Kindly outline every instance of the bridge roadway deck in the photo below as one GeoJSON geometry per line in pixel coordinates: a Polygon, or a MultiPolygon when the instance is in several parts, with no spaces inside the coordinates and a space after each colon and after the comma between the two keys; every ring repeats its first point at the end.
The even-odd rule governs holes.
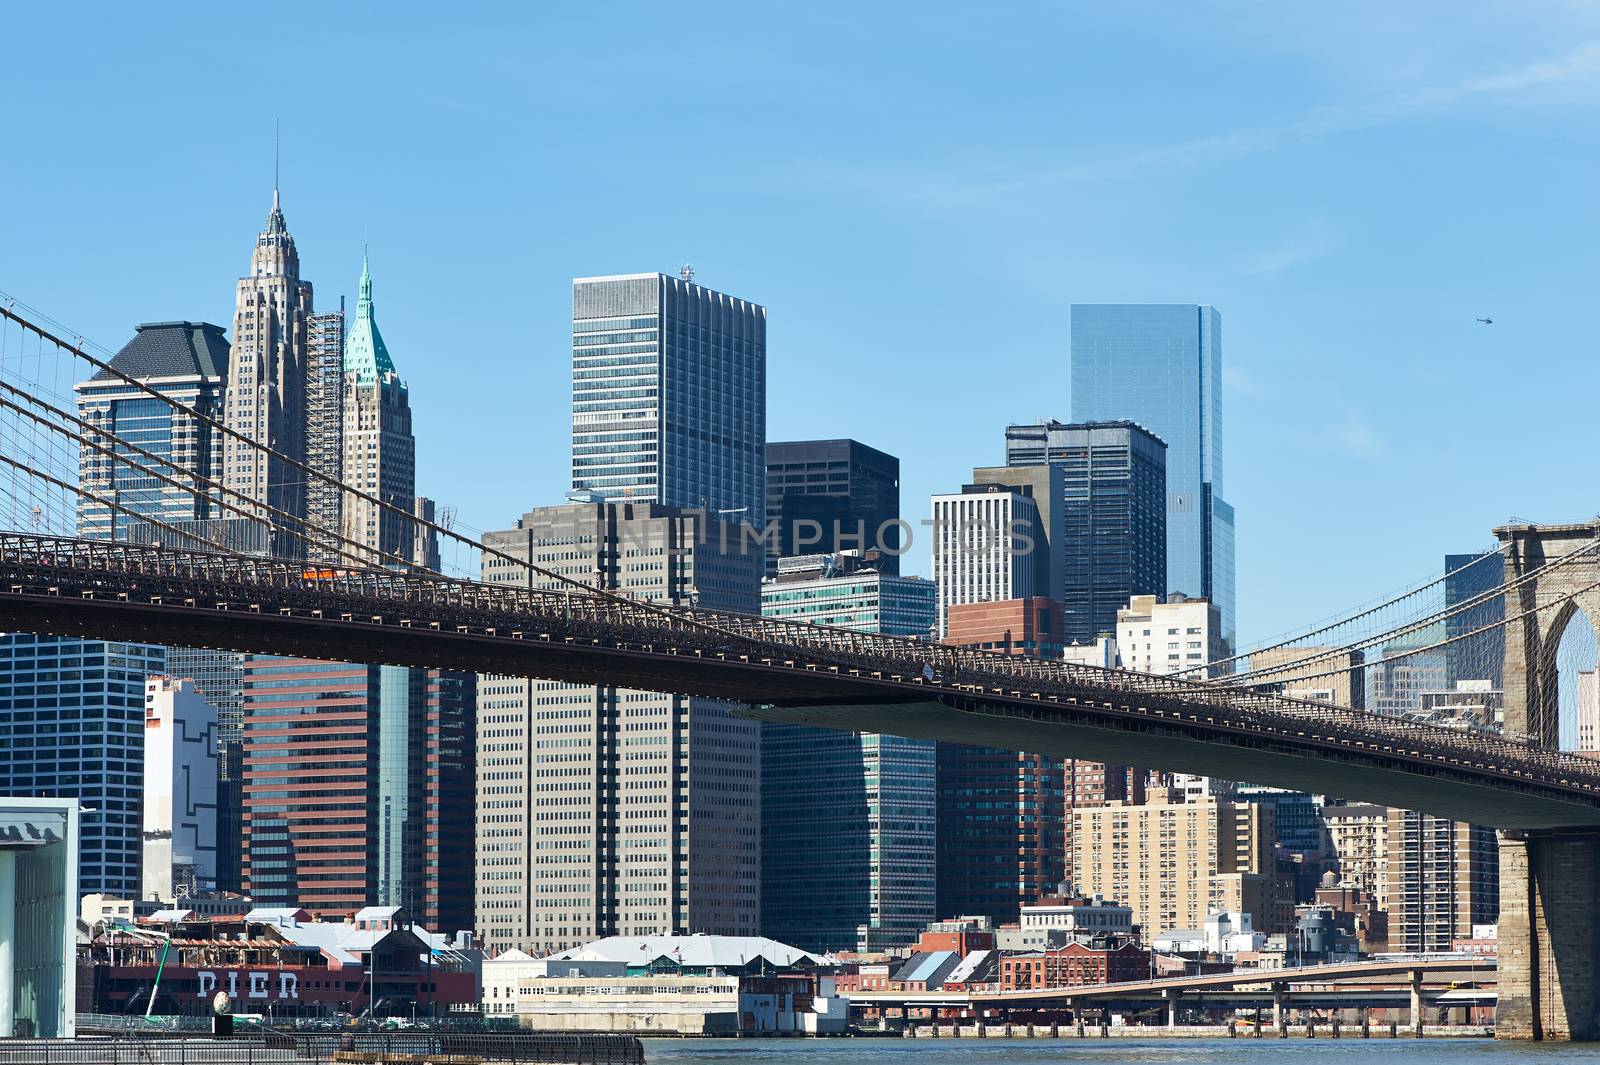
{"type": "MultiPolygon", "coordinates": [[[[1203,996],[1208,992],[1242,992],[1234,997],[1256,1001],[1262,992],[1270,1004],[1273,984],[1290,991],[1308,985],[1331,985],[1317,994],[1352,995],[1363,993],[1355,984],[1390,977],[1433,976],[1452,985],[1493,983],[1496,971],[1495,958],[1413,958],[1308,966],[1277,970],[1230,972],[1064,988],[1010,991],[858,991],[847,993],[853,1005],[895,1009],[958,1008],[989,1009],[1086,1003],[1104,1000],[1131,1001],[1159,1000],[1169,991],[1179,991],[1185,996],[1203,996]]],[[[1372,993],[1388,993],[1394,989],[1375,984],[1372,993]]]]}
{"type": "Polygon", "coordinates": [[[468,582],[428,576],[308,569],[297,563],[0,533],[0,629],[362,662],[435,667],[686,694],[747,704],[733,712],[757,719],[1001,747],[1198,773],[1348,797],[1516,830],[1600,828],[1600,764],[1502,739],[1209,684],[933,645],[924,642],[731,614],[635,603],[609,596],[468,582]]]}

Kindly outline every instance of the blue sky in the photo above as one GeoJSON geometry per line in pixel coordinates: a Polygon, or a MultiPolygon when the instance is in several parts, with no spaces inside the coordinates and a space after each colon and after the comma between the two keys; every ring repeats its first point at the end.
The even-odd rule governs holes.
{"type": "Polygon", "coordinates": [[[283,207],[322,308],[355,293],[364,239],[370,241],[379,320],[416,409],[420,490],[459,507],[468,527],[502,528],[527,506],[558,501],[567,485],[570,278],[695,264],[698,280],[769,307],[769,436],[853,436],[901,456],[906,516],[926,517],[928,497],[998,458],[1007,421],[1066,416],[1071,302],[1207,302],[1224,313],[1227,494],[1237,509],[1240,634],[1248,642],[1367,599],[1438,568],[1443,553],[1486,546],[1506,516],[1560,521],[1594,514],[1597,97],[1600,93],[1600,7],[1576,4],[912,5],[278,6],[8,5],[0,93],[9,102],[0,171],[0,288],[115,349],[146,319],[230,320],[233,289],[271,200],[273,120],[283,120],[283,207]]]}

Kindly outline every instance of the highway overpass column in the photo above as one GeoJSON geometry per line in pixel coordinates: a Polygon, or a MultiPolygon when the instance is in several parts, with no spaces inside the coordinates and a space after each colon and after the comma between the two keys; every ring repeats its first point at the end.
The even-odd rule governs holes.
{"type": "Polygon", "coordinates": [[[1273,1001],[1273,1029],[1282,1029],[1284,1022],[1284,1008],[1285,994],[1284,985],[1276,983],[1271,986],[1273,1001]]]}
{"type": "Polygon", "coordinates": [[[1421,970],[1415,970],[1410,975],[1410,1020],[1413,1031],[1420,1033],[1423,1029],[1425,1021],[1425,1005],[1422,992],[1423,986],[1423,974],[1421,970]]]}
{"type": "Polygon", "coordinates": [[[1177,1027],[1178,1019],[1178,1012],[1180,993],[1177,988],[1169,988],[1164,991],[1167,1005],[1167,1027],[1177,1027]]]}
{"type": "Polygon", "coordinates": [[[1594,984],[1600,968],[1600,835],[1591,831],[1502,833],[1500,843],[1500,909],[1498,934],[1496,1036],[1510,1040],[1586,1041],[1600,1039],[1596,1016],[1600,1003],[1594,984]]]}

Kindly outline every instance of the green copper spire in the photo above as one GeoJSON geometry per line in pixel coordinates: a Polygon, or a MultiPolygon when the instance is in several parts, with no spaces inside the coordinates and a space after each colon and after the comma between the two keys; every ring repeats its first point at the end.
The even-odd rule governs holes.
{"type": "Polygon", "coordinates": [[[375,320],[371,279],[367,259],[364,253],[357,308],[346,339],[343,368],[345,372],[356,374],[358,384],[370,384],[396,371],[375,320]]]}

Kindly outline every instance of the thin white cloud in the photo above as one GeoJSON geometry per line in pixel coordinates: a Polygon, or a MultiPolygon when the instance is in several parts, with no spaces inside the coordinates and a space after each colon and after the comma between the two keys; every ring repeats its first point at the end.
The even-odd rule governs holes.
{"type": "Polygon", "coordinates": [[[1222,378],[1225,397],[1234,396],[1260,397],[1267,394],[1267,387],[1254,373],[1245,368],[1226,361],[1222,369],[1222,378]]]}
{"type": "Polygon", "coordinates": [[[1373,127],[1447,109],[1467,100],[1592,81],[1600,74],[1600,41],[1585,41],[1559,57],[1538,60],[1510,70],[1464,79],[1450,84],[1422,88],[1363,103],[1318,107],[1288,118],[1218,134],[1139,149],[1129,153],[1071,163],[1064,166],[1019,173],[999,180],[952,182],[924,174],[917,177],[857,175],[857,179],[899,196],[951,204],[982,197],[1080,181],[1115,179],[1161,170],[1183,169],[1256,154],[1291,143],[1317,139],[1331,134],[1373,127]]]}
{"type": "Polygon", "coordinates": [[[1534,62],[1519,69],[1468,81],[1462,84],[1460,95],[1464,96],[1482,93],[1514,92],[1529,88],[1586,80],[1600,73],[1600,42],[1591,41],[1579,45],[1566,55],[1557,59],[1534,62]]]}
{"type": "Polygon", "coordinates": [[[1247,275],[1272,275],[1281,273],[1303,264],[1323,258],[1333,253],[1339,245],[1339,236],[1333,226],[1323,219],[1313,217],[1278,243],[1240,256],[1233,266],[1235,272],[1247,275]]]}
{"type": "Polygon", "coordinates": [[[1329,425],[1327,440],[1333,449],[1355,458],[1373,461],[1382,459],[1386,450],[1385,439],[1376,426],[1362,415],[1351,412],[1329,425]]]}

